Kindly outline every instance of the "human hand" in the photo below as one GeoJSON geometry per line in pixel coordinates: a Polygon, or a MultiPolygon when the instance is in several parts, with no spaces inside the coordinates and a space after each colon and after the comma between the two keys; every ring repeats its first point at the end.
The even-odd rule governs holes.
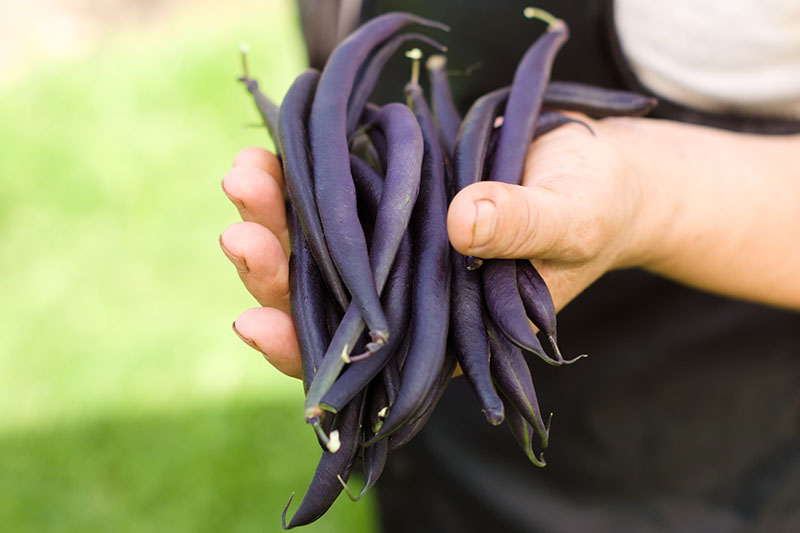
{"type": "MultiPolygon", "coordinates": [[[[606,271],[638,262],[635,229],[640,226],[639,216],[641,185],[629,166],[625,153],[602,124],[584,118],[596,133],[594,137],[581,125],[567,125],[538,139],[529,150],[522,187],[484,181],[470,186],[455,197],[448,212],[448,229],[451,241],[458,251],[482,257],[532,258],[550,289],[558,310],[606,271]],[[497,206],[497,217],[492,225],[485,207],[497,206]]],[[[222,181],[223,190],[240,211],[243,221],[229,226],[220,237],[221,248],[236,267],[247,289],[263,307],[247,310],[234,321],[234,331],[250,346],[262,352],[270,363],[287,375],[301,377],[299,348],[289,312],[288,265],[289,246],[282,192],[283,176],[277,158],[261,148],[246,148],[236,156],[233,168],[222,181]]]]}
{"type": "Polygon", "coordinates": [[[287,375],[300,378],[302,374],[298,344],[290,315],[288,273],[289,239],[283,197],[283,173],[277,157],[263,149],[252,147],[243,150],[235,157],[233,167],[225,176],[222,182],[223,191],[238,209],[243,221],[230,225],[220,236],[220,247],[236,268],[245,286],[262,307],[247,310],[234,321],[233,329],[246,344],[263,353],[268,362],[287,375]]]}
{"type": "Polygon", "coordinates": [[[529,149],[521,186],[484,181],[472,185],[459,192],[452,201],[448,214],[448,233],[453,246],[460,252],[482,258],[514,258],[531,259],[550,289],[558,311],[607,271],[645,263],[662,224],[655,213],[643,212],[644,197],[649,196],[649,190],[631,156],[630,148],[622,145],[618,134],[625,119],[608,119],[596,122],[579,114],[580,120],[590,125],[595,135],[578,123],[567,124],[537,139],[529,149]]]}

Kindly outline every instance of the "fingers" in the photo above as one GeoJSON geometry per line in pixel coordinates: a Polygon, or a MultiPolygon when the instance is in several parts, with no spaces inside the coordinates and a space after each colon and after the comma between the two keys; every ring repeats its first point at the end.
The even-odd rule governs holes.
{"type": "Polygon", "coordinates": [[[222,185],[224,191],[238,209],[243,220],[259,224],[270,230],[278,239],[284,251],[288,256],[289,250],[289,240],[284,203],[282,193],[276,181],[268,174],[261,169],[249,167],[235,167],[223,178],[222,185]]]}
{"type": "Polygon", "coordinates": [[[241,222],[229,226],[220,236],[220,247],[234,265],[247,289],[261,305],[274,308],[289,313],[289,269],[287,256],[276,236],[264,226],[251,222],[241,222]]]}
{"type": "Polygon", "coordinates": [[[267,307],[250,309],[241,314],[233,324],[234,332],[247,344],[262,353],[267,360],[281,372],[290,376],[298,378],[302,378],[302,369],[299,349],[293,324],[290,315],[277,309],[267,307]]]}
{"type": "Polygon", "coordinates": [[[454,247],[461,253],[487,258],[531,258],[552,259],[569,262],[583,262],[592,257],[599,242],[591,223],[591,217],[582,212],[584,202],[570,198],[565,194],[540,186],[521,187],[497,182],[479,182],[465,188],[456,195],[449,208],[447,221],[449,237],[454,247]]]}
{"type": "Polygon", "coordinates": [[[233,167],[244,167],[257,168],[272,176],[279,186],[280,190],[284,187],[283,178],[283,173],[281,165],[277,157],[269,151],[259,147],[248,147],[239,152],[235,157],[233,163],[233,167]]]}
{"type": "Polygon", "coordinates": [[[286,254],[289,254],[289,240],[282,189],[283,177],[277,158],[272,154],[260,148],[247,148],[238,154],[234,160],[234,168],[227,173],[222,182],[223,191],[236,206],[243,220],[260,224],[277,236],[286,254]]]}

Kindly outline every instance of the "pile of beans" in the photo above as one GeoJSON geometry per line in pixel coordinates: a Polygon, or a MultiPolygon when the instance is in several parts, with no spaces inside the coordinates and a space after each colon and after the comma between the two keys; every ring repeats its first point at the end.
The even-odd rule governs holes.
{"type": "Polygon", "coordinates": [[[296,78],[279,108],[261,93],[247,73],[242,77],[279,151],[288,191],[287,215],[291,239],[290,276],[292,316],[301,348],[306,420],[314,429],[323,449],[314,477],[292,519],[282,524],[286,529],[312,522],[325,512],[343,489],[356,500],[380,478],[388,453],[411,440],[428,420],[458,364],[469,382],[490,425],[505,422],[533,464],[545,466],[541,450],[548,446],[549,426],[540,412],[525,352],[554,365],[569,363],[558,350],[555,311],[547,286],[528,260],[483,260],[458,254],[449,244],[446,227],[447,205],[458,190],[482,179],[520,183],[526,151],[533,138],[574,120],[555,110],[579,111],[596,117],[645,114],[656,102],[641,95],[549,80],[553,60],[569,34],[565,22],[529,7],[525,15],[545,21],[548,27],[521,58],[511,85],[477,98],[462,120],[452,100],[443,55],[433,55],[427,62],[433,113],[418,82],[419,56],[415,57],[411,80],[405,87],[406,102],[376,106],[368,101],[386,61],[407,41],[417,40],[444,51],[445,47],[424,34],[399,32],[410,23],[447,31],[445,25],[406,13],[388,13],[363,24],[334,50],[323,71],[307,70],[296,78]],[[345,484],[358,457],[363,461],[365,484],[357,496],[345,484]]]}

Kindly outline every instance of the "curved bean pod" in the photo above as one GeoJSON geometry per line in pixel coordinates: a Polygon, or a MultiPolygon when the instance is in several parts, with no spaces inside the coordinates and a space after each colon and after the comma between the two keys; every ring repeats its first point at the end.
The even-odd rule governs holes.
{"type": "MultiPolygon", "coordinates": [[[[531,322],[546,335],[558,359],[563,360],[557,343],[556,312],[548,287],[538,272],[528,260],[516,260],[516,274],[519,293],[526,313],[531,322]]],[[[564,360],[564,363],[569,364],[581,358],[586,357],[586,353],[569,360],[564,360]]]]}
{"type": "MultiPolygon", "coordinates": [[[[376,219],[369,259],[378,291],[383,290],[399,246],[407,227],[420,187],[420,172],[423,155],[423,142],[421,132],[413,113],[402,104],[395,103],[384,106],[378,116],[377,127],[381,128],[387,140],[388,150],[387,173],[376,219]]],[[[316,424],[323,413],[319,405],[322,398],[328,391],[349,359],[349,354],[363,331],[364,323],[358,306],[353,302],[347,310],[334,335],[307,395],[305,417],[309,423],[316,424]]],[[[378,350],[383,344],[372,343],[366,348],[372,353],[378,350]]]]}
{"type": "MultiPolygon", "coordinates": [[[[456,367],[457,361],[455,357],[449,352],[445,354],[445,359],[443,364],[437,375],[434,385],[417,412],[406,424],[401,427],[387,439],[377,442],[373,445],[377,445],[381,442],[388,442],[388,447],[390,452],[399,448],[412,440],[422,429],[434,411],[444,393],[456,367]]],[[[368,441],[367,446],[371,445],[368,441]]]]}
{"type": "Polygon", "coordinates": [[[278,128],[278,138],[288,195],[296,210],[310,249],[331,294],[342,310],[348,307],[349,297],[331,257],[317,210],[317,205],[313,192],[313,184],[307,146],[306,123],[310,111],[312,98],[320,75],[318,71],[310,69],[298,76],[290,87],[285,97],[279,113],[278,128]]]}
{"type": "MultiPolygon", "coordinates": [[[[529,425],[535,428],[541,439],[543,448],[547,447],[549,440],[549,421],[546,425],[542,417],[528,364],[519,348],[503,335],[502,331],[493,324],[490,318],[486,320],[486,327],[489,335],[490,349],[492,351],[491,362],[492,373],[499,393],[511,403],[529,425]]],[[[509,421],[518,424],[513,419],[509,421]]]]}
{"type": "Polygon", "coordinates": [[[504,120],[497,146],[497,151],[490,167],[489,179],[519,185],[522,175],[526,152],[534,133],[537,118],[539,113],[555,55],[568,37],[567,25],[561,19],[556,19],[548,25],[548,30],[530,46],[517,66],[504,112],[504,120]]]}
{"type": "Polygon", "coordinates": [[[485,262],[481,270],[484,296],[488,314],[508,339],[521,348],[533,353],[548,363],[554,365],[559,365],[564,363],[563,359],[553,359],[546,353],[528,321],[524,306],[517,286],[516,261],[512,259],[493,259],[485,262]]]}
{"type": "Polygon", "coordinates": [[[657,105],[657,99],[652,97],[633,92],[601,88],[574,82],[556,81],[551,81],[546,88],[543,103],[544,107],[581,112],[594,117],[631,116],[641,116],[646,114],[657,105]]]}
{"type": "Polygon", "coordinates": [[[570,117],[569,117],[558,111],[552,110],[542,111],[540,115],[534,132],[533,139],[537,138],[566,124],[575,123],[582,125],[594,136],[594,132],[588,124],[580,120],[570,117]]]}
{"type": "Polygon", "coordinates": [[[291,254],[289,260],[289,273],[291,313],[300,349],[303,374],[303,390],[307,391],[314,376],[323,354],[330,341],[330,337],[326,307],[320,300],[328,297],[319,269],[312,255],[302,231],[297,213],[291,203],[287,203],[287,220],[291,243],[291,254]]]}
{"type": "Polygon", "coordinates": [[[437,41],[423,34],[417,33],[405,33],[393,37],[373,53],[358,79],[349,100],[347,112],[347,134],[349,138],[355,130],[368,100],[373,91],[383,69],[388,61],[405,42],[417,40],[443,51],[447,48],[437,41]]]}
{"type": "Polygon", "coordinates": [[[354,187],[349,163],[346,108],[358,70],[373,49],[404,26],[411,23],[447,28],[441,24],[406,13],[387,13],[366,23],[339,44],[330,57],[322,74],[313,100],[309,122],[309,134],[314,175],[314,191],[322,224],[334,262],[370,330],[370,335],[374,343],[380,344],[388,340],[388,324],[379,302],[377,284],[371,269],[366,240],[357,218],[354,187]]]}
{"type": "MultiPolygon", "coordinates": [[[[327,411],[336,412],[369,383],[384,367],[397,350],[407,329],[410,312],[411,275],[413,269],[412,260],[412,245],[407,231],[402,240],[381,297],[390,327],[397,335],[392,335],[386,345],[374,354],[361,361],[351,358],[352,363],[346,367],[320,401],[320,406],[327,411]]],[[[374,219],[379,204],[383,186],[382,180],[368,164],[355,156],[350,157],[360,202],[364,196],[362,203],[371,207],[371,214],[374,219]]]]}
{"type": "Polygon", "coordinates": [[[411,343],[402,369],[401,387],[377,438],[382,438],[390,434],[415,413],[435,383],[436,372],[444,362],[448,332],[450,301],[450,273],[449,255],[450,245],[446,230],[447,195],[445,188],[445,161],[435,124],[418,83],[408,83],[405,92],[421,129],[425,147],[419,196],[415,206],[411,227],[415,245],[416,268],[414,274],[412,301],[411,343]]]}
{"type": "Polygon", "coordinates": [[[493,425],[500,424],[504,418],[503,404],[494,387],[491,376],[489,362],[489,344],[483,320],[483,298],[479,273],[463,269],[463,256],[454,250],[451,250],[452,276],[450,331],[452,350],[461,368],[480,404],[488,422],[493,425]]]}
{"type": "MultiPolygon", "coordinates": [[[[339,479],[344,491],[352,501],[358,501],[369,489],[373,487],[380,477],[384,469],[388,453],[388,443],[384,440],[373,446],[362,449],[365,483],[356,496],[351,492],[343,478],[339,479]]],[[[369,386],[367,394],[367,406],[365,414],[366,424],[363,424],[362,430],[365,440],[377,432],[380,427],[388,405],[387,393],[381,380],[377,380],[369,386]]]]}
{"type": "Polygon", "coordinates": [[[506,414],[506,420],[510,430],[515,439],[526,455],[533,464],[540,467],[547,466],[542,452],[537,456],[533,447],[534,433],[534,429],[510,401],[506,398],[502,396],[506,414]]]}
{"type": "Polygon", "coordinates": [[[447,59],[445,55],[438,54],[430,56],[426,62],[426,66],[429,76],[433,113],[437,123],[441,138],[444,144],[446,152],[449,158],[453,158],[457,137],[461,122],[461,117],[454,102],[446,70],[447,59]]]}
{"type": "Polygon", "coordinates": [[[365,394],[362,393],[359,398],[348,404],[337,419],[337,423],[341,445],[337,452],[324,451],[319,461],[313,478],[300,504],[288,524],[286,522],[286,513],[295,493],[293,493],[283,510],[282,517],[282,527],[286,530],[299,526],[308,524],[316,520],[328,510],[342,490],[339,478],[347,480],[351,471],[354,460],[360,444],[361,423],[365,394]]]}

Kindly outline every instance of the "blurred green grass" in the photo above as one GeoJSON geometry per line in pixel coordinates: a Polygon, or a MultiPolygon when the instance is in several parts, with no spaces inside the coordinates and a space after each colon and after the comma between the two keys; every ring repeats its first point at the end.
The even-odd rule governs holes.
{"type": "MultiPolygon", "coordinates": [[[[279,531],[279,513],[291,490],[304,491],[320,451],[301,418],[302,394],[300,383],[279,374],[233,336],[229,324],[242,310],[255,305],[217,246],[217,235],[238,216],[218,185],[236,152],[246,145],[269,145],[264,131],[246,126],[258,121],[250,99],[235,79],[239,73],[238,43],[251,44],[251,70],[267,93],[279,100],[305,61],[292,5],[272,0],[217,17],[185,15],[165,23],[158,31],[136,30],[115,32],[79,59],[33,65],[22,77],[0,87],[0,270],[0,406],[0,529],[7,531],[279,531]]],[[[373,502],[339,502],[311,531],[373,531],[373,502]]]]}

